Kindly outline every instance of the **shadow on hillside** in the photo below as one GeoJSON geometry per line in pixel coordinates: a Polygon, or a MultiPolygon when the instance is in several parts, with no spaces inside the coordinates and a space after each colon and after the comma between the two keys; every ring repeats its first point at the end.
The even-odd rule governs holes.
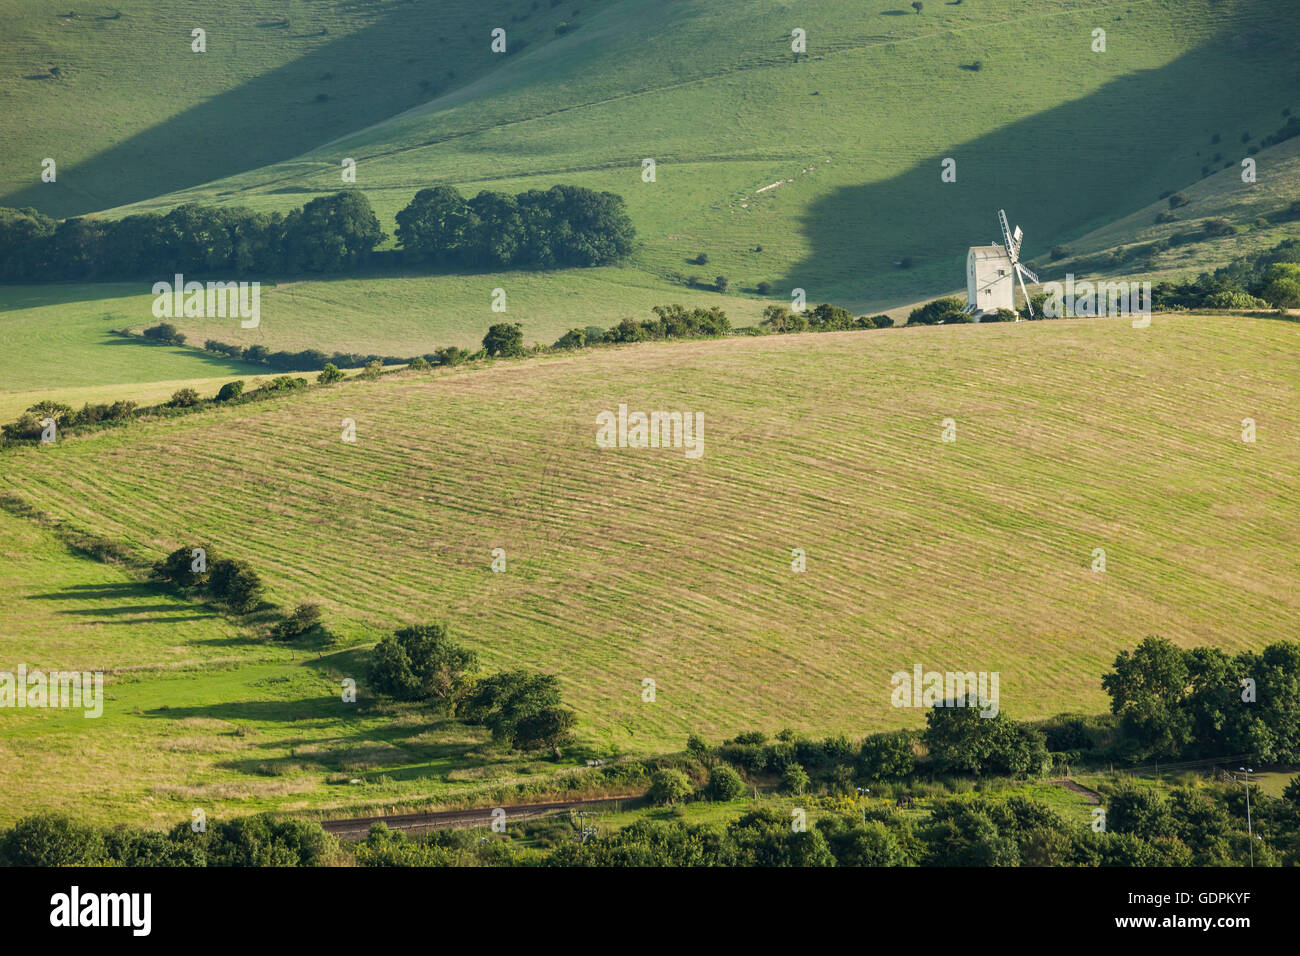
{"type": "MultiPolygon", "coordinates": [[[[135,335],[129,336],[106,334],[100,341],[99,345],[159,349],[164,349],[177,355],[211,366],[213,376],[241,374],[246,375],[265,375],[275,370],[267,366],[248,363],[199,348],[197,340],[192,347],[181,347],[153,342],[135,335]]],[[[240,331],[237,327],[233,330],[214,329],[207,335],[225,342],[240,331]]],[[[188,374],[186,377],[204,377],[188,374]]]]}
{"type": "Polygon", "coordinates": [[[144,582],[123,582],[116,584],[100,584],[70,585],[57,591],[26,595],[27,600],[65,601],[70,600],[136,599],[148,597],[156,597],[163,593],[161,585],[144,582]]]}
{"type": "MultiPolygon", "coordinates": [[[[0,300],[0,312],[15,311],[77,303],[87,301],[96,301],[139,296],[151,292],[152,280],[147,284],[142,280],[131,285],[115,279],[102,282],[0,283],[0,290],[23,289],[24,297],[0,300]]],[[[135,320],[125,313],[102,313],[105,323],[115,322],[120,325],[135,320]]]]}
{"type": "MultiPolygon", "coordinates": [[[[247,737],[249,753],[220,762],[216,766],[253,776],[276,776],[312,765],[326,771],[344,771],[362,776],[381,773],[393,780],[443,779],[449,764],[464,769],[490,765],[496,761],[481,754],[483,743],[475,739],[428,740],[426,734],[448,729],[464,735],[467,729],[445,718],[424,714],[418,705],[411,705],[408,712],[423,717],[418,723],[370,724],[353,732],[323,737],[275,737],[260,741],[255,731],[247,737]],[[288,755],[258,756],[256,751],[287,751],[288,755]]],[[[192,719],[217,720],[242,726],[254,723],[287,723],[313,730],[338,729],[338,719],[374,717],[374,709],[360,705],[343,710],[335,698],[314,698],[295,701],[235,701],[203,706],[155,708],[142,713],[147,718],[181,721],[192,719]]],[[[230,731],[243,737],[246,732],[230,731]]]]}
{"type": "Polygon", "coordinates": [[[170,720],[184,720],[193,718],[221,720],[233,723],[250,722],[272,722],[295,723],[307,721],[320,721],[322,726],[335,720],[343,713],[334,697],[322,697],[295,701],[266,701],[262,700],[230,701],[210,705],[173,707],[165,706],[143,711],[143,717],[170,720]]]}
{"type": "MultiPolygon", "coordinates": [[[[893,179],[836,190],[810,206],[800,226],[813,251],[776,283],[776,288],[807,288],[810,301],[824,301],[829,290],[848,300],[878,299],[921,278],[934,279],[934,294],[964,286],[967,247],[1002,241],[997,215],[1000,208],[1025,231],[1027,260],[1037,256],[1040,278],[1050,278],[1046,251],[1196,180],[1216,150],[1232,153],[1232,146],[1211,146],[1211,136],[1221,132],[1225,143],[1236,139],[1248,121],[1233,119],[1233,91],[1242,91],[1241,54],[1249,49],[1255,67],[1248,80],[1251,90],[1271,90],[1264,128],[1252,131],[1256,141],[1282,124],[1285,91],[1300,87],[1300,32],[1280,29],[1266,34],[1253,21],[1221,35],[1159,69],[1139,72],[1111,81],[1090,95],[998,128],[972,141],[947,147],[893,179]],[[957,182],[940,182],[941,162],[946,156],[957,160],[957,182]],[[855,288],[845,288],[845,275],[872,277],[855,288]],[[921,275],[910,275],[899,264],[906,261],[921,275]],[[894,213],[886,222],[881,211],[894,213]]],[[[978,71],[962,71],[963,83],[989,85],[1004,92],[1010,113],[1019,95],[1013,64],[1001,58],[978,71]]],[[[1055,57],[1068,69],[1057,38],[1023,52],[1029,57],[1055,57]]],[[[955,74],[961,69],[962,53],[954,52],[948,65],[955,74]]],[[[1112,47],[1122,42],[1118,30],[1112,30],[1112,47]]]]}
{"type": "MultiPolygon", "coordinates": [[[[126,204],[228,177],[296,156],[355,131],[357,126],[381,121],[474,80],[510,60],[490,53],[487,27],[483,26],[482,63],[456,62],[455,84],[421,88],[417,76],[446,85],[446,61],[440,61],[437,40],[453,32],[463,37],[465,32],[449,25],[440,4],[396,4],[368,27],[307,49],[298,58],[171,117],[75,165],[59,166],[57,184],[38,183],[0,195],[0,206],[33,207],[62,218],[126,204]],[[428,37],[427,67],[412,69],[409,85],[389,81],[377,89],[375,62],[396,51],[415,53],[412,36],[428,37]],[[124,168],[143,168],[149,174],[139,186],[128,187],[116,180],[124,168]],[[285,89],[298,91],[288,112],[269,110],[268,104],[280,102],[285,89]],[[61,183],[76,183],[76,193],[56,192],[61,183]],[[359,104],[358,108],[339,110],[337,103],[359,104]]],[[[189,53],[189,36],[176,39],[184,55],[221,59],[223,42],[256,44],[268,42],[263,30],[252,24],[250,32],[225,39],[217,29],[209,32],[207,54],[189,53]]],[[[152,65],[150,69],[183,68],[184,61],[152,65]]],[[[422,58],[409,55],[401,63],[420,63],[422,58]]],[[[390,63],[389,72],[404,71],[402,66],[390,63]]],[[[306,40],[310,37],[286,36],[284,40],[306,40]]]]}
{"type": "MultiPolygon", "coordinates": [[[[88,585],[73,585],[58,591],[27,595],[25,599],[57,602],[70,601],[110,601],[119,602],[109,607],[88,607],[59,609],[56,614],[93,618],[98,623],[112,625],[128,625],[148,623],[160,623],[169,624],[196,621],[209,621],[220,616],[216,612],[201,605],[182,603],[134,603],[151,598],[155,599],[168,593],[164,586],[145,582],[123,582],[118,584],[88,585]],[[160,615],[151,617],[138,617],[143,614],[160,615]]],[[[248,640],[241,638],[232,643],[242,643],[248,640]]]]}

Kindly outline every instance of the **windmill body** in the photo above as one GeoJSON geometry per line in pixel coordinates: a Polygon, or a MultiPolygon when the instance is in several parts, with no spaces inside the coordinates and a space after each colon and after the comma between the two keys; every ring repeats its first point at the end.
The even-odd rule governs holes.
{"type": "Polygon", "coordinates": [[[1014,297],[1015,281],[1013,265],[1005,249],[999,245],[973,246],[968,251],[967,270],[967,311],[977,314],[994,312],[1000,309],[1014,309],[1014,297]]]}
{"type": "Polygon", "coordinates": [[[999,220],[1005,245],[994,244],[971,247],[968,252],[967,269],[967,311],[976,314],[995,312],[1000,309],[1015,311],[1015,288],[1018,281],[1024,296],[1029,315],[1033,315],[1025,282],[1038,283],[1038,278],[1020,262],[1019,255],[1023,234],[1019,227],[1011,229],[1003,210],[999,210],[999,220]]]}

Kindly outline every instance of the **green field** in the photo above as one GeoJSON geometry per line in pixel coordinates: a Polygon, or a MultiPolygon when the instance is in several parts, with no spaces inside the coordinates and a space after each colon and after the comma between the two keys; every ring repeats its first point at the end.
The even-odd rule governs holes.
{"type": "MultiPolygon", "coordinates": [[[[358,181],[386,222],[423,184],[451,181],[469,192],[574,182],[623,194],[644,244],[634,265],[663,279],[696,271],[686,260],[702,250],[710,255],[707,277],[720,272],[744,288],[764,280],[862,310],[902,304],[961,284],[965,247],[997,238],[996,210],[1003,205],[1026,232],[1030,257],[1075,238],[1198,181],[1211,151],[1245,150],[1243,131],[1257,141],[1285,123],[1282,110],[1299,106],[1294,68],[1300,9],[1264,3],[1000,1],[937,6],[923,16],[897,16],[897,3],[828,3],[794,13],[775,1],[736,7],[695,1],[664,8],[609,2],[584,13],[580,30],[524,52],[477,84],[293,160],[142,204],[155,209],[186,199],[233,201],[261,208],[287,208],[337,186],[339,156],[358,159],[358,181]],[[793,25],[808,31],[808,57],[794,64],[788,38],[793,25]],[[1108,31],[1107,53],[1091,53],[1091,31],[1102,23],[1108,31]],[[940,183],[940,159],[958,160],[957,182],[940,183]],[[657,182],[641,182],[641,159],[659,162],[657,182]]],[[[1269,150],[1259,156],[1264,182],[1276,181],[1269,150]]]]}
{"type": "MultiPolygon", "coordinates": [[[[75,806],[88,820],[175,824],[197,807],[216,815],[275,809],[315,813],[486,800],[599,758],[678,751],[692,731],[715,741],[751,729],[825,735],[921,726],[922,713],[889,705],[895,670],[999,671],[1003,711],[1020,720],[1108,707],[1099,675],[1148,634],[1233,652],[1300,637],[1300,364],[1300,324],[1272,317],[1155,315],[1149,330],[1105,319],[648,343],[389,375],[291,394],[0,449],[0,634],[1,665],[104,671],[110,698],[100,720],[58,710],[0,711],[0,826],[38,808],[75,806]],[[365,650],[393,627],[441,619],[486,665],[554,672],[579,719],[577,743],[559,764],[492,748],[486,731],[377,699],[365,686],[365,650]],[[269,642],[267,618],[230,618],[148,582],[142,568],[176,547],[201,542],[254,565],[279,608],[318,601],[338,642],[323,652],[269,642]],[[596,415],[629,408],[703,413],[705,452],[597,448],[596,415]],[[85,554],[86,535],[124,547],[124,563],[85,554]],[[341,703],[342,678],[361,680],[359,706],[341,703]],[[489,570],[495,548],[506,550],[507,572],[489,570]],[[792,571],[792,549],[806,550],[807,572],[792,571]]],[[[741,327],[793,294],[894,317],[963,285],[966,248],[996,240],[1004,207],[1044,280],[1086,271],[1098,253],[1170,237],[1222,216],[1239,231],[1183,244],[1112,271],[1129,279],[1191,276],[1300,233],[1281,212],[1300,197],[1300,139],[1261,146],[1300,106],[1300,4],[1261,0],[938,0],[917,13],[895,0],[637,2],[235,0],[218,10],[177,0],[136,0],[68,9],[30,0],[0,0],[0,205],[109,218],[196,201],[284,212],[339,189],[348,157],[393,246],[394,215],[423,187],[514,192],[565,182],[624,196],[639,244],[626,263],[583,270],[448,273],[385,261],[350,276],[263,276],[258,329],[227,320],[175,319],[192,347],[205,341],[400,356],[478,345],[491,323],[522,322],[526,344],[548,344],[569,329],[649,317],[652,305],[719,306],[741,327]],[[1189,197],[1173,222],[1156,222],[1175,189],[1189,197]],[[1241,157],[1257,159],[1258,183],[1240,181],[1241,157]],[[58,160],[57,183],[39,182],[42,158],[58,160]],[[192,28],[207,29],[208,53],[190,52],[192,28]],[[510,35],[507,55],[488,48],[495,27],[510,35]],[[807,31],[807,55],[792,55],[792,29],[807,31]],[[940,181],[943,159],[956,159],[956,182],[940,181]]],[[[208,396],[236,377],[255,387],[269,367],[113,333],[149,327],[155,276],[134,281],[0,285],[0,422],[38,401],[159,403],[184,386],[208,396]]],[[[1042,794],[1082,815],[1078,796],[1044,786],[1042,794]]]]}
{"type": "Polygon", "coordinates": [[[86,718],[80,710],[6,708],[0,728],[0,784],[7,797],[0,809],[0,826],[38,809],[77,807],[78,816],[106,824],[129,820],[165,827],[187,819],[196,807],[214,818],[269,809],[307,810],[432,800],[461,801],[490,788],[554,772],[554,766],[501,756],[484,747],[485,733],[437,719],[414,706],[341,703],[340,680],[359,671],[356,655],[345,651],[324,657],[267,643],[252,630],[145,581],[129,568],[103,563],[69,549],[52,529],[0,510],[0,634],[4,634],[5,671],[18,667],[103,672],[105,701],[101,718],[86,718]]]}
{"type": "MultiPolygon", "coordinates": [[[[7,158],[0,172],[0,206],[35,206],[53,215],[77,215],[142,199],[295,156],[306,142],[320,144],[472,81],[495,65],[487,54],[483,21],[499,22],[529,10],[524,0],[439,0],[437,4],[294,0],[224,0],[218,8],[200,9],[185,0],[131,0],[66,7],[35,0],[0,0],[0,38],[4,67],[0,74],[0,136],[7,158]],[[46,156],[57,160],[57,182],[41,182],[41,162],[46,156]],[[194,28],[206,29],[207,53],[191,49],[194,28]]],[[[518,24],[522,36],[539,35],[542,25],[518,24]]]]}
{"type": "MultiPolygon", "coordinates": [[[[1257,0],[984,1],[935,5],[916,16],[890,0],[828,2],[794,12],[773,0],[738,6],[694,0],[653,8],[627,0],[598,0],[580,10],[519,3],[456,6],[436,17],[422,4],[283,3],[273,12],[239,3],[225,15],[207,59],[187,51],[189,8],[171,1],[146,5],[162,31],[145,25],[144,4],[61,18],[36,3],[8,2],[14,64],[68,63],[59,80],[4,79],[6,136],[16,157],[71,151],[58,183],[26,186],[22,160],[5,165],[13,184],[0,203],[36,205],[51,212],[162,210],[192,199],[285,211],[342,186],[339,161],[357,159],[357,181],[391,234],[394,215],[418,189],[433,183],[512,191],[570,182],[623,195],[641,243],[624,267],[544,273],[388,274],[328,279],[268,277],[261,328],[194,320],[180,324],[194,345],[210,338],[243,344],[410,355],[447,345],[474,346],[494,320],[522,321],[528,341],[548,343],[573,326],[608,325],[668,302],[722,306],[741,325],[801,287],[811,302],[833,301],[861,312],[893,311],[961,287],[965,248],[997,238],[996,210],[1005,206],[1047,279],[1071,267],[1071,259],[1048,267],[1045,251],[1060,244],[1082,254],[1164,236],[1208,216],[1226,216],[1246,233],[1178,247],[1141,266],[1154,274],[1188,274],[1300,233],[1297,222],[1254,223],[1300,197],[1297,141],[1258,148],[1296,107],[1300,8],[1257,0]],[[43,133],[60,110],[93,115],[62,147],[43,133]],[[1193,198],[1176,225],[1157,226],[1158,196],[1177,189],[1193,198]],[[490,53],[487,33],[502,22],[514,39],[508,55],[490,53]],[[1237,154],[1257,157],[1259,182],[1240,182],[1237,154]],[[687,287],[722,274],[731,281],[728,296],[687,287]],[[795,25],[808,32],[807,54],[795,60],[789,39],[795,25]],[[197,63],[158,84],[155,63],[197,63]],[[940,160],[957,160],[957,182],[940,182],[940,160]],[[495,288],[507,290],[507,314],[489,310],[495,288]],[[1092,53],[1092,29],[1107,29],[1107,52],[1092,53]],[[641,160],[658,161],[656,182],[642,182],[641,160]],[[59,199],[84,187],[96,200],[59,199]],[[239,153],[209,148],[237,139],[239,153]],[[757,297],[759,281],[772,283],[770,298],[757,297]],[[1234,167],[1203,178],[1204,165],[1234,167]]],[[[0,405],[17,409],[31,387],[64,389],[74,404],[90,395],[82,386],[214,378],[241,370],[219,361],[120,344],[121,362],[102,359],[100,325],[150,325],[148,283],[12,288],[3,293],[0,405]]]]}
{"type": "MultiPolygon", "coordinates": [[[[1264,319],[1159,315],[1145,332],[1122,320],[1078,320],[632,346],[446,373],[405,372],[286,398],[70,438],[58,446],[7,451],[2,487],[76,527],[121,542],[146,559],[196,539],[255,564],[280,604],[317,600],[346,645],[366,643],[399,624],[441,618],[492,667],[536,666],[559,674],[587,744],[607,752],[676,749],[690,730],[716,737],[749,728],[855,733],[920,723],[921,715],[889,706],[889,675],[919,662],[928,669],[1000,671],[1003,710],[1020,719],[1106,707],[1098,679],[1118,651],[1151,634],[1234,650],[1297,637],[1297,486],[1297,324],[1264,319]],[[704,457],[689,461],[681,450],[597,449],[594,416],[623,402],[635,409],[702,410],[707,422],[704,457]],[[506,549],[508,573],[490,572],[491,549],[506,549]],[[807,550],[808,572],[791,571],[791,548],[807,550]],[[343,417],[357,421],[355,445],[339,440],[343,417]],[[941,442],[941,419],[956,419],[957,442],[941,442]],[[1240,440],[1244,417],[1258,422],[1258,442],[1240,440]],[[657,702],[641,702],[641,681],[656,680],[657,702]],[[1106,573],[1090,571],[1095,547],[1107,551],[1106,573]]],[[[8,578],[22,593],[49,587],[18,573],[8,578]]],[[[205,681],[193,681],[195,694],[222,696],[205,681]]]]}

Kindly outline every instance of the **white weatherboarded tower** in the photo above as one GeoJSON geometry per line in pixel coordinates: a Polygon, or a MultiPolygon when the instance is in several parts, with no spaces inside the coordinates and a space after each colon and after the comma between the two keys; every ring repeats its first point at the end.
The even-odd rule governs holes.
{"type": "Polygon", "coordinates": [[[1003,209],[998,211],[1005,247],[995,244],[971,247],[968,252],[967,269],[967,311],[976,314],[994,312],[1000,309],[1015,310],[1014,297],[1016,281],[1020,284],[1031,318],[1033,314],[1025,284],[1026,277],[1032,283],[1038,283],[1039,279],[1019,262],[1019,255],[1023,234],[1018,226],[1012,232],[1003,209]]]}

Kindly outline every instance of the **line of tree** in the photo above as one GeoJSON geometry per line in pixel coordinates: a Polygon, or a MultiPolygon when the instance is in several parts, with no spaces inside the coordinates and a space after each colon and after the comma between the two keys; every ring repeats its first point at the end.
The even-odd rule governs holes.
{"type": "MultiPolygon", "coordinates": [[[[151,578],[168,584],[187,597],[203,596],[234,613],[246,614],[256,610],[267,610],[272,607],[264,600],[265,587],[261,579],[248,561],[218,557],[205,545],[188,545],[174,550],[151,566],[151,578]]],[[[272,640],[286,642],[312,637],[325,644],[332,643],[336,637],[323,626],[321,609],[315,602],[298,605],[288,614],[273,623],[268,633],[272,640]]]]}
{"type": "MultiPolygon", "coordinates": [[[[116,425],[143,416],[171,416],[195,412],[215,405],[238,404],[261,400],[284,392],[307,388],[309,383],[305,378],[282,374],[266,381],[256,389],[245,392],[243,379],[224,383],[212,399],[204,399],[192,387],[179,388],[167,401],[157,405],[140,407],[136,402],[121,400],[110,403],[86,403],[79,411],[65,403],[47,399],[31,405],[14,421],[0,426],[0,435],[4,442],[28,443],[41,441],[46,421],[53,421],[56,427],[55,439],[62,435],[116,425]]],[[[377,370],[372,362],[361,377],[372,377],[366,373],[377,370]]]]}
{"type": "Polygon", "coordinates": [[[246,208],[187,203],[164,214],[141,213],[114,220],[86,216],[57,221],[33,209],[0,208],[0,278],[26,281],[147,278],[169,278],[175,274],[212,274],[339,273],[361,266],[385,236],[367,198],[359,190],[351,189],[316,198],[287,214],[254,212],[246,208]]]}
{"type": "Polygon", "coordinates": [[[1300,763],[1300,643],[1283,641],[1269,645],[1260,652],[1246,651],[1233,655],[1212,647],[1182,649],[1165,639],[1152,637],[1142,641],[1133,652],[1120,652],[1113,671],[1103,678],[1103,686],[1111,698],[1111,711],[1119,719],[1120,751],[1133,760],[1208,758],[1248,753],[1265,763],[1300,763]]]}
{"type": "Polygon", "coordinates": [[[484,190],[467,200],[452,186],[438,186],[420,191],[397,215],[396,239],[409,257],[445,265],[478,268],[592,266],[616,262],[632,251],[635,232],[620,195],[567,185],[556,185],[547,190],[528,190],[513,196],[484,190]]]}
{"type": "Polygon", "coordinates": [[[753,777],[801,780],[834,793],[851,793],[856,785],[916,781],[944,776],[1031,778],[1068,771],[1071,766],[1204,759],[1250,754],[1262,764],[1300,764],[1300,642],[1277,642],[1260,650],[1231,655],[1210,646],[1183,650],[1167,640],[1153,637],[1118,655],[1101,684],[1111,699],[1111,715],[1062,715],[1034,722],[1015,721],[1003,713],[984,718],[972,701],[945,701],[925,711],[926,730],[873,733],[856,745],[841,735],[814,741],[786,729],[770,741],[762,731],[745,732],[713,748],[695,734],[687,740],[686,755],[705,763],[723,762],[753,777]]]}
{"type": "Polygon", "coordinates": [[[81,409],[76,411],[69,405],[48,399],[32,404],[14,421],[0,426],[0,433],[6,441],[40,441],[46,422],[53,421],[59,431],[72,427],[81,427],[128,420],[135,413],[137,406],[136,402],[121,400],[110,403],[85,403],[81,409]]]}
{"type": "Polygon", "coordinates": [[[1158,282],[1152,288],[1155,309],[1190,309],[1203,308],[1256,309],[1272,307],[1282,309],[1300,308],[1300,239],[1287,239],[1270,249],[1239,258],[1211,273],[1202,273],[1195,279],[1158,282]]]}
{"type": "MultiPolygon", "coordinates": [[[[243,207],[187,203],[164,213],[145,212],[111,220],[92,216],[55,220],[32,208],[0,208],[0,279],[21,281],[168,278],[175,274],[228,276],[350,272],[371,262],[375,249],[386,237],[367,197],[356,188],[313,199],[287,214],[259,212],[243,207]]],[[[545,191],[530,190],[514,196],[486,191],[467,201],[447,185],[421,190],[397,216],[397,239],[405,260],[474,268],[590,266],[616,262],[632,250],[635,231],[619,195],[559,184],[545,191]]]]}

